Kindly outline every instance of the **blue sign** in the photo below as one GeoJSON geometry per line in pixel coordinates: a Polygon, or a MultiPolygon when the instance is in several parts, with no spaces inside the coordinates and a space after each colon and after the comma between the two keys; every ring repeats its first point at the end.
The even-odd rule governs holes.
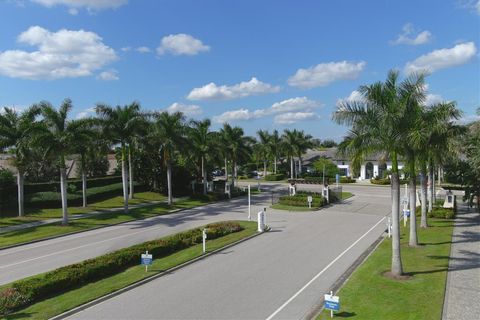
{"type": "Polygon", "coordinates": [[[407,209],[405,212],[405,216],[408,217],[410,217],[410,210],[407,209]]]}
{"type": "Polygon", "coordinates": [[[141,258],[141,264],[144,265],[152,265],[153,259],[151,258],[141,258]]]}
{"type": "Polygon", "coordinates": [[[340,175],[338,174],[336,174],[336,183],[338,184],[340,180],[340,175]]]}
{"type": "Polygon", "coordinates": [[[340,310],[340,303],[338,302],[331,301],[325,300],[324,303],[324,308],[329,310],[338,311],[340,310]]]}

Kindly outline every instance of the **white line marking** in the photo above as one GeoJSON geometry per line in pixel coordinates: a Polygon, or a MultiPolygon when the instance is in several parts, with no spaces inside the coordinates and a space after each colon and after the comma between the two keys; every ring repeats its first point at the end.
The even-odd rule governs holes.
{"type": "Polygon", "coordinates": [[[379,221],[365,233],[346,249],[338,256],[332,261],[306,284],[290,298],[283,304],[273,313],[265,320],[270,320],[272,319],[300,294],[319,277],[330,267],[337,261],[346,253],[360,241],[370,232],[375,228],[384,220],[385,220],[385,217],[384,217],[379,221]]]}

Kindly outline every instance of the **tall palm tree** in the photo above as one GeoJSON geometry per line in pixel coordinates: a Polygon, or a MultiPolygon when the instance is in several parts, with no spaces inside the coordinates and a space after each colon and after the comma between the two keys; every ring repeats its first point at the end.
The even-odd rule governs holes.
{"type": "Polygon", "coordinates": [[[259,143],[258,150],[260,153],[263,161],[263,165],[264,177],[265,179],[267,172],[267,163],[270,152],[270,143],[271,137],[268,132],[269,131],[263,130],[259,130],[258,129],[257,134],[259,138],[259,143]]]}
{"type": "Polygon", "coordinates": [[[45,156],[56,160],[60,173],[61,196],[62,204],[62,225],[68,225],[67,189],[66,156],[72,153],[75,142],[79,139],[88,135],[88,129],[85,121],[79,120],[68,120],[68,115],[72,108],[72,103],[70,99],[65,99],[57,111],[49,102],[40,102],[39,105],[43,119],[42,121],[45,126],[45,130],[37,134],[36,141],[44,150],[45,156]]]}
{"type": "Polygon", "coordinates": [[[296,154],[299,159],[299,165],[298,172],[302,174],[302,157],[305,152],[309,149],[314,147],[313,138],[311,135],[303,133],[305,132],[303,131],[297,131],[297,137],[296,139],[297,143],[295,147],[296,151],[296,154]]]}
{"type": "Polygon", "coordinates": [[[283,144],[283,148],[282,148],[285,153],[286,157],[290,160],[290,178],[294,180],[294,158],[297,154],[297,149],[296,147],[298,143],[298,132],[295,128],[293,131],[288,129],[285,129],[283,134],[282,137],[283,144]]]}
{"type": "Polygon", "coordinates": [[[412,94],[414,81],[408,79],[399,83],[399,76],[397,71],[390,71],[385,82],[379,82],[369,85],[360,86],[359,91],[363,97],[363,101],[345,101],[340,104],[332,117],[337,123],[352,126],[345,139],[340,145],[339,149],[345,153],[353,155],[353,160],[363,158],[367,155],[376,152],[385,152],[392,162],[391,178],[392,218],[392,255],[391,272],[394,276],[403,274],[403,269],[401,257],[399,219],[400,188],[399,179],[398,156],[403,153],[402,144],[404,138],[402,130],[405,125],[405,113],[412,94]]]}
{"type": "Polygon", "coordinates": [[[20,217],[24,216],[24,187],[25,171],[26,167],[30,161],[30,153],[32,135],[34,135],[39,128],[39,123],[34,120],[40,112],[40,108],[33,106],[19,115],[14,109],[8,108],[4,108],[4,113],[0,115],[0,149],[10,149],[14,154],[14,164],[17,169],[18,203],[18,214],[20,217]]]}
{"type": "Polygon", "coordinates": [[[127,161],[127,148],[132,138],[135,134],[140,126],[140,125],[144,123],[144,118],[140,112],[140,105],[136,102],[131,103],[133,104],[122,106],[117,106],[114,108],[99,103],[96,107],[96,112],[100,119],[103,129],[104,135],[114,144],[120,145],[121,151],[122,180],[123,186],[124,208],[124,212],[128,213],[128,200],[129,196],[128,187],[128,177],[126,161],[127,161]]]}
{"type": "Polygon", "coordinates": [[[242,128],[238,127],[232,127],[228,124],[224,124],[224,125],[220,132],[222,138],[222,142],[227,153],[232,161],[232,185],[234,188],[236,184],[237,174],[237,167],[238,161],[248,159],[252,151],[251,146],[255,141],[250,137],[244,136],[244,132],[242,128]]]}
{"type": "Polygon", "coordinates": [[[159,143],[163,157],[164,163],[167,169],[168,204],[172,204],[173,200],[172,191],[172,165],[175,153],[180,150],[182,146],[186,145],[186,127],[184,122],[185,120],[184,115],[180,112],[170,114],[167,112],[156,114],[151,134],[150,132],[151,137],[159,143]]]}
{"type": "Polygon", "coordinates": [[[269,147],[271,156],[273,156],[274,168],[274,174],[277,174],[277,160],[281,149],[281,145],[282,141],[277,130],[275,129],[271,135],[270,138],[269,143],[269,147]]]}
{"type": "Polygon", "coordinates": [[[210,131],[211,122],[208,118],[202,121],[198,121],[192,120],[191,125],[188,129],[188,135],[193,149],[192,151],[196,157],[200,157],[201,161],[201,172],[203,187],[203,195],[207,194],[207,176],[206,172],[205,163],[206,159],[213,150],[213,139],[214,133],[210,131]]]}

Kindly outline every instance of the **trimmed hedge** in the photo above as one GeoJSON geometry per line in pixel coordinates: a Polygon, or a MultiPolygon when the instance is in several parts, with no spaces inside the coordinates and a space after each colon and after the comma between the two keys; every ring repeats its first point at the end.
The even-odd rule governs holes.
{"type": "Polygon", "coordinates": [[[454,209],[448,208],[434,207],[432,211],[429,214],[428,212],[428,217],[433,218],[449,219],[453,219],[455,217],[455,213],[454,209]]]}
{"type": "Polygon", "coordinates": [[[325,204],[325,200],[321,194],[312,192],[299,192],[293,196],[281,196],[279,199],[279,204],[291,206],[308,207],[308,196],[312,196],[312,207],[320,207],[324,205],[325,204]]]}
{"type": "Polygon", "coordinates": [[[341,177],[340,178],[340,183],[355,183],[356,181],[357,180],[350,177],[347,177],[343,176],[341,177]]]}
{"type": "Polygon", "coordinates": [[[370,182],[373,184],[380,185],[389,185],[391,184],[391,180],[388,178],[382,179],[376,178],[372,178],[371,180],[370,178],[370,182]]]}
{"type": "Polygon", "coordinates": [[[285,179],[285,175],[283,174],[270,174],[265,176],[265,181],[279,181],[285,179]]]}
{"type": "MultiPolygon", "coordinates": [[[[60,192],[60,184],[59,180],[54,182],[38,183],[31,183],[33,184],[26,183],[24,187],[24,191],[25,195],[40,192],[60,192]]],[[[100,187],[122,182],[121,176],[106,176],[108,177],[94,178],[87,178],[87,184],[88,188],[100,187]]],[[[75,179],[73,180],[68,180],[67,183],[69,186],[73,186],[77,190],[82,188],[82,179],[75,179]]]]}
{"type": "MultiPolygon", "coordinates": [[[[202,243],[202,228],[196,228],[159,239],[150,241],[78,263],[59,268],[49,272],[25,279],[13,282],[9,287],[0,292],[0,315],[4,315],[34,303],[101,279],[117,274],[131,267],[139,264],[140,255],[147,250],[156,258],[161,258],[186,248],[202,243]]],[[[243,230],[242,226],[235,222],[221,222],[206,225],[208,239],[214,239],[243,230]]]]}

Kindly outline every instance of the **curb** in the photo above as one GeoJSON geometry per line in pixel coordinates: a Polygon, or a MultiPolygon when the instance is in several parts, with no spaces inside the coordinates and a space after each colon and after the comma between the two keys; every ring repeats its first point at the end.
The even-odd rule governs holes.
{"type": "MultiPolygon", "coordinates": [[[[226,199],[209,203],[207,203],[197,207],[175,209],[167,212],[164,214],[147,217],[125,221],[107,225],[104,225],[84,230],[75,231],[58,235],[53,236],[29,241],[16,244],[4,246],[0,247],[0,251],[13,248],[36,243],[40,242],[54,239],[62,237],[90,231],[119,225],[132,222],[133,221],[139,221],[170,214],[175,213],[182,211],[199,208],[210,205],[222,202],[225,202],[240,198],[239,196],[238,198],[226,199]]],[[[49,225],[53,225],[51,224],[47,224],[36,227],[38,227],[49,225]]],[[[144,207],[153,206],[156,204],[152,204],[144,207]]],[[[29,229],[29,228],[24,229],[20,229],[16,231],[29,229]]],[[[81,220],[80,218],[75,220],[81,220]]],[[[35,227],[29,227],[34,229],[35,227]]]]}
{"type": "Polygon", "coordinates": [[[159,273],[143,279],[139,281],[118,290],[74,308],[63,313],[50,318],[50,320],[58,320],[63,319],[106,301],[119,295],[143,285],[152,281],[156,279],[164,276],[172,272],[183,268],[198,261],[208,258],[210,256],[229,248],[256,237],[264,233],[257,232],[252,235],[205,254],[176,266],[159,273]]]}
{"type": "MultiPolygon", "coordinates": [[[[367,260],[367,259],[378,247],[387,237],[383,234],[373,242],[353,263],[334,283],[327,291],[331,291],[336,292],[346,283],[355,270],[367,260]]],[[[314,307],[306,314],[305,319],[310,319],[314,320],[324,309],[323,305],[324,301],[323,295],[318,301],[316,306],[314,307]]]]}

